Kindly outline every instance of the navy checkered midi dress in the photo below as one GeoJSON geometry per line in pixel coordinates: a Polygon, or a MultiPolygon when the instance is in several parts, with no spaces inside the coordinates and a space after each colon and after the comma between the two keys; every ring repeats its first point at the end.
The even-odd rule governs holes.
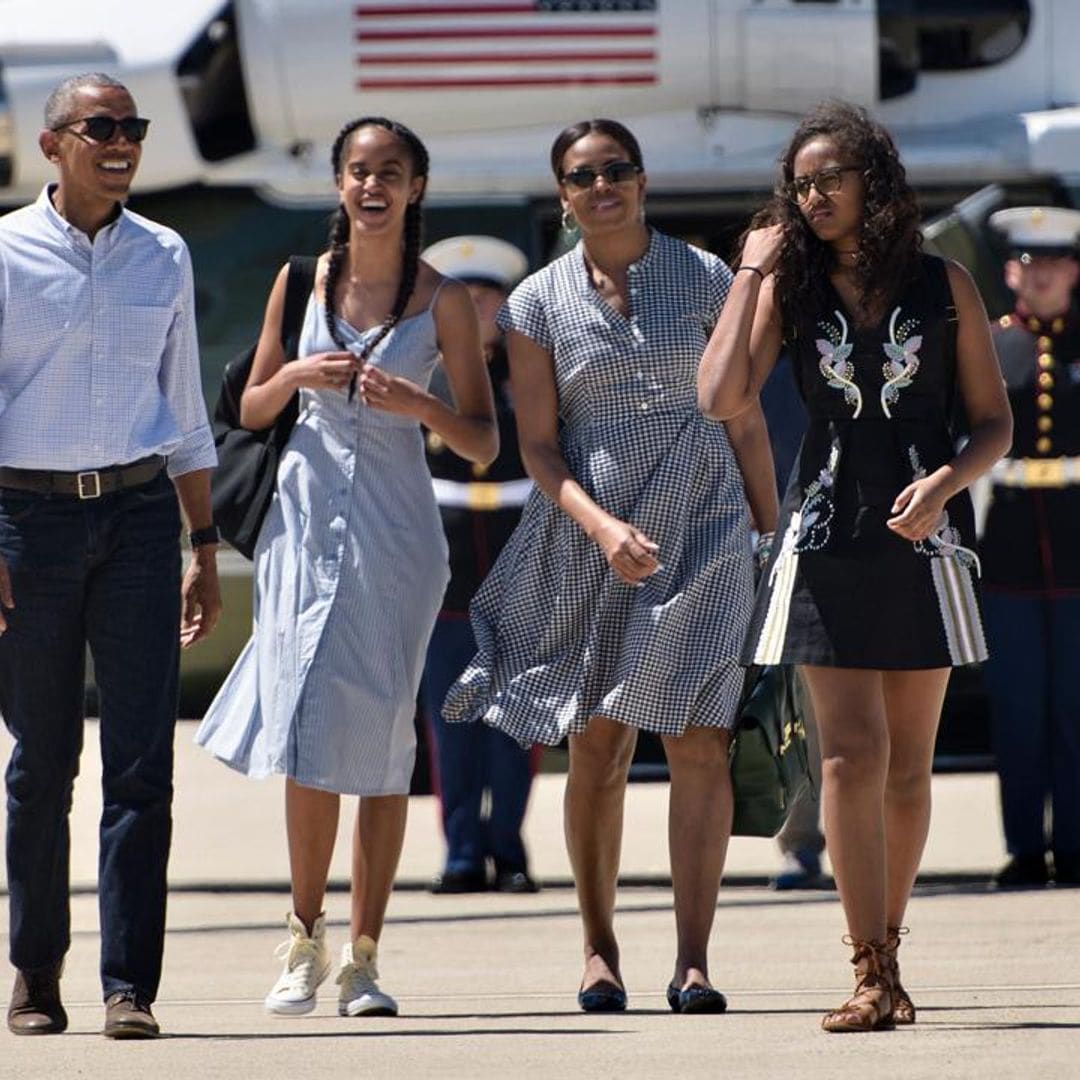
{"type": "Polygon", "coordinates": [[[450,720],[483,720],[524,744],[559,742],[598,714],[658,734],[681,735],[688,726],[732,727],[743,676],[736,660],[752,606],[752,583],[748,515],[742,480],[724,425],[702,416],[695,399],[698,363],[728,291],[732,273],[719,258],[654,231],[645,255],[629,268],[630,316],[617,313],[592,287],[580,246],[522,282],[498,316],[501,327],[528,336],[552,356],[558,395],[562,453],[573,475],[600,507],[640,529],[658,544],[662,568],[637,587],[626,584],[610,569],[600,547],[538,489],[531,495],[518,526],[474,600],[470,612],[479,651],[448,695],[443,714],[450,720]]]}

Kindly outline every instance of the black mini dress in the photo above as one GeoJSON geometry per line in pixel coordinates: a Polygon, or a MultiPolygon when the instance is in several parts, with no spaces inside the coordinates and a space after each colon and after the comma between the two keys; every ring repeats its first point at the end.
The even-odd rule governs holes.
{"type": "Polygon", "coordinates": [[[831,284],[825,309],[805,312],[789,336],[795,374],[810,421],[783,503],[772,556],[763,574],[741,659],[744,664],[792,662],[826,666],[893,670],[937,668],[979,662],[987,657],[977,590],[978,569],[972,503],[966,490],[950,499],[931,536],[915,544],[887,528],[894,499],[911,481],[931,473],[955,456],[955,442],[951,426],[956,388],[955,310],[943,260],[922,254],[914,274],[875,326],[859,328],[831,284]]]}

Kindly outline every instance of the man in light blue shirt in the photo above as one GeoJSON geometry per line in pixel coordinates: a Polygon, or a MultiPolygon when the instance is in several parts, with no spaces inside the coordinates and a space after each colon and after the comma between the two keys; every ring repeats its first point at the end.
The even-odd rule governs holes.
{"type": "Polygon", "coordinates": [[[205,638],[221,614],[209,480],[216,458],[200,387],[190,259],[183,241],[174,232],[123,209],[148,130],[126,88],[106,75],[81,75],[62,82],[47,101],[40,147],[59,173],[35,203],[0,219],[0,710],[16,744],[7,771],[7,864],[10,901],[10,959],[17,972],[7,1023],[15,1034],[59,1033],[67,1027],[58,984],[70,939],[68,814],[82,740],[85,649],[90,645],[100,694],[103,807],[100,835],[101,976],[106,1007],[104,1034],[116,1038],[152,1037],[159,1031],[150,1007],[158,990],[164,935],[167,860],[171,834],[172,748],[176,712],[179,648],[205,638]],[[180,581],[180,508],[189,528],[195,556],[180,581]]]}

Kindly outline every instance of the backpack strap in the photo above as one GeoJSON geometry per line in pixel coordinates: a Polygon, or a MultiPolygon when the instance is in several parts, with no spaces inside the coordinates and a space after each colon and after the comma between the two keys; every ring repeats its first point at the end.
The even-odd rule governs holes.
{"type": "Polygon", "coordinates": [[[287,279],[281,330],[281,339],[287,361],[295,359],[297,355],[300,334],[307,302],[314,286],[317,258],[310,256],[294,256],[289,257],[287,279]]]}

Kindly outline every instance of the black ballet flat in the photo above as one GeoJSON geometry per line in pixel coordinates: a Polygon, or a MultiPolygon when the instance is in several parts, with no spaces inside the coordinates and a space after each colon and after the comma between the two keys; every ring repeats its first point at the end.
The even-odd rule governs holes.
{"type": "Polygon", "coordinates": [[[715,988],[697,985],[682,989],[670,983],[666,991],[667,1002],[672,1012],[686,1014],[719,1014],[726,1012],[727,1004],[725,996],[715,988]]]}
{"type": "Polygon", "coordinates": [[[590,1013],[612,1013],[625,1011],[627,1004],[627,996],[624,989],[609,982],[601,981],[586,989],[579,990],[577,997],[578,1004],[582,1011],[590,1013]]]}

